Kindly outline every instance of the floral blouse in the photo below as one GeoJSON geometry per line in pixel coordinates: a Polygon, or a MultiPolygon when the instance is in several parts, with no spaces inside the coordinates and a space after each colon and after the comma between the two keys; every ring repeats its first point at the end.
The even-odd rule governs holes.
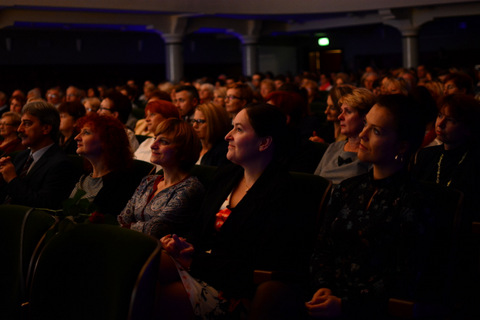
{"type": "Polygon", "coordinates": [[[172,233],[183,235],[188,232],[193,220],[193,215],[198,209],[202,197],[204,193],[204,187],[196,177],[190,176],[176,184],[161,191],[150,199],[155,191],[154,185],[158,175],[150,175],[144,178],[122,212],[118,217],[119,223],[124,226],[130,225],[130,228],[159,238],[167,234],[172,233]]]}
{"type": "Polygon", "coordinates": [[[371,172],[344,181],[334,189],[331,201],[311,263],[312,287],[313,293],[322,288],[332,289],[332,294],[342,299],[342,313],[348,317],[354,315],[358,317],[364,312],[364,316],[372,318],[382,318],[386,310],[388,299],[392,297],[402,298],[411,297],[417,272],[421,269],[421,252],[426,249],[418,244],[426,244],[426,225],[430,213],[428,208],[424,208],[425,201],[419,201],[421,193],[405,171],[383,180],[374,180],[371,172]]]}

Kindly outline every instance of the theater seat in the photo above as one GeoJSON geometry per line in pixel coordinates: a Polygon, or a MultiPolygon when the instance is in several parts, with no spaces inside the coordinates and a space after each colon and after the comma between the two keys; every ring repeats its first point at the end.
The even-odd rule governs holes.
{"type": "Polygon", "coordinates": [[[157,240],[140,232],[109,225],[81,224],[67,231],[59,233],[50,240],[40,254],[34,270],[30,291],[30,300],[25,306],[29,319],[148,319],[152,315],[159,258],[160,246],[157,240]]]}
{"type": "Polygon", "coordinates": [[[55,223],[55,219],[49,214],[41,210],[19,205],[0,205],[0,255],[1,259],[0,268],[0,319],[17,319],[19,316],[20,306],[26,297],[26,287],[27,273],[32,255],[37,247],[41,245],[47,231],[53,227],[55,223]]]}
{"type": "Polygon", "coordinates": [[[144,177],[150,174],[154,174],[156,169],[155,165],[149,162],[144,161],[136,159],[134,159],[133,165],[133,169],[134,173],[139,180],[139,181],[144,177]]]}
{"type": "MultiPolygon", "coordinates": [[[[305,235],[303,239],[296,239],[299,243],[299,250],[303,251],[298,255],[303,257],[305,261],[298,261],[298,264],[307,265],[314,246],[315,242],[331,192],[332,183],[328,180],[322,177],[311,174],[296,172],[291,172],[292,180],[292,184],[291,189],[293,192],[291,199],[295,202],[295,210],[292,210],[292,220],[303,222],[295,225],[297,229],[299,227],[303,228],[301,234],[305,235]]],[[[272,270],[256,270],[254,273],[254,283],[257,285],[266,281],[275,280],[291,280],[295,281],[306,276],[300,275],[287,274],[272,270]]]]}
{"type": "Polygon", "coordinates": [[[204,186],[205,188],[209,188],[208,187],[212,181],[214,176],[217,169],[218,168],[214,166],[198,165],[194,165],[190,171],[190,175],[197,177],[204,186]]]}
{"type": "Polygon", "coordinates": [[[454,288],[458,288],[458,243],[459,229],[462,223],[461,219],[463,195],[460,191],[424,181],[422,188],[422,193],[436,200],[433,209],[435,222],[431,226],[431,242],[428,252],[425,252],[426,264],[421,276],[417,279],[417,286],[415,296],[410,300],[405,300],[399,297],[393,297],[389,299],[388,310],[389,315],[395,319],[450,319],[454,311],[456,299],[460,294],[454,288]]]}

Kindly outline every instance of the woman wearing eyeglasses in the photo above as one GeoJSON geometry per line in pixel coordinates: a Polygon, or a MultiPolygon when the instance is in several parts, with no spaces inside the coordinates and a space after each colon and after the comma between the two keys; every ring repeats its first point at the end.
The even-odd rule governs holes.
{"type": "Polygon", "coordinates": [[[25,148],[22,144],[17,134],[17,129],[20,124],[20,117],[17,113],[13,112],[5,112],[0,120],[0,135],[3,139],[0,143],[0,154],[5,155],[17,151],[24,150],[25,148]]]}
{"type": "Polygon", "coordinates": [[[226,110],[229,114],[232,120],[236,115],[238,113],[249,103],[253,101],[253,92],[250,87],[246,84],[238,82],[228,87],[225,99],[225,106],[226,110]]]}
{"type": "Polygon", "coordinates": [[[191,121],[192,125],[200,140],[202,145],[202,149],[200,153],[200,157],[196,164],[215,166],[219,166],[229,162],[226,158],[226,156],[228,149],[228,143],[222,138],[229,132],[231,128],[229,117],[224,108],[218,106],[213,103],[206,103],[198,106],[195,111],[193,119],[191,121]]]}

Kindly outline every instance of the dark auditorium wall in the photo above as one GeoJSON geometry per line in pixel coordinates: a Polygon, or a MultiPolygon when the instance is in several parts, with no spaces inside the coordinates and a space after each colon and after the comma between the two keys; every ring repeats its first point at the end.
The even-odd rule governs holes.
{"type": "MultiPolygon", "coordinates": [[[[59,84],[66,85],[73,84],[82,87],[89,85],[105,84],[110,86],[123,83],[132,77],[140,83],[147,79],[157,82],[165,79],[165,47],[162,37],[154,32],[138,32],[117,30],[65,29],[33,28],[5,28],[0,30],[0,89],[8,93],[15,88],[27,90],[39,85],[43,89],[59,84]]],[[[317,46],[315,33],[283,34],[272,34],[261,38],[258,50],[260,71],[271,71],[275,73],[295,73],[309,69],[308,52],[334,49],[341,50],[341,68],[346,71],[357,71],[372,64],[380,68],[399,67],[402,63],[401,34],[397,29],[381,24],[325,30],[332,44],[324,50],[317,46]]],[[[457,65],[470,68],[480,63],[480,20],[476,16],[435,20],[424,25],[419,34],[420,62],[442,67],[457,65]]],[[[242,71],[242,46],[239,40],[231,34],[195,33],[184,38],[184,73],[192,79],[203,76],[214,77],[221,73],[239,75],[242,71]]]]}

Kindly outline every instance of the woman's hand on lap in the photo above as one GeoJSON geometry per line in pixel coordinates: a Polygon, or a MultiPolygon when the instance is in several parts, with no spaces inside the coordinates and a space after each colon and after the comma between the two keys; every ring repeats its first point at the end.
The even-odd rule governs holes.
{"type": "Polygon", "coordinates": [[[307,310],[310,316],[315,317],[337,317],[341,315],[341,299],[335,296],[333,296],[331,290],[327,288],[320,288],[314,295],[310,302],[305,303],[307,310]]]}

